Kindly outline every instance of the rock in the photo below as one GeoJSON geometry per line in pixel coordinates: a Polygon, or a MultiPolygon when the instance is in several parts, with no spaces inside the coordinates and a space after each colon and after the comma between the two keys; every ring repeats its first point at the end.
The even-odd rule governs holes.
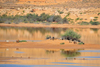
{"type": "Polygon", "coordinates": [[[6,42],[9,42],[9,40],[6,40],[6,42]]]}
{"type": "Polygon", "coordinates": [[[8,51],[10,49],[7,48],[6,50],[8,51]]]}

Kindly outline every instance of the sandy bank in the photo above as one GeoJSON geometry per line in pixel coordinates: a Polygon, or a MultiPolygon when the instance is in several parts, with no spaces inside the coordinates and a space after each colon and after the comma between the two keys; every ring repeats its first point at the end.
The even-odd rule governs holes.
{"type": "Polygon", "coordinates": [[[100,25],[76,25],[64,24],[53,24],[47,25],[43,24],[39,24],[27,23],[14,24],[6,24],[2,23],[1,22],[0,27],[44,27],[57,28],[100,28],[100,25]]]}
{"type": "Polygon", "coordinates": [[[95,45],[87,44],[81,45],[75,44],[72,42],[73,43],[69,43],[69,41],[63,40],[43,40],[45,41],[37,42],[23,42],[19,43],[13,42],[0,42],[0,48],[38,48],[51,49],[100,49],[100,45],[95,45]],[[66,43],[63,45],[59,44],[61,43],[66,43]]]}

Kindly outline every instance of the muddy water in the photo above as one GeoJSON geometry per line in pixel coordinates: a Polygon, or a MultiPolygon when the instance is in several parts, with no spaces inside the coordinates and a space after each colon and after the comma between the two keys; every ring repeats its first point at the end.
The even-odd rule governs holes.
{"type": "MultiPolygon", "coordinates": [[[[22,40],[45,40],[45,38],[47,35],[51,35],[53,38],[53,36],[57,38],[60,38],[61,37],[61,33],[62,34],[67,30],[69,29],[67,28],[28,28],[24,27],[26,28],[16,27],[0,27],[0,40],[19,40],[17,39],[22,40]]],[[[100,44],[100,29],[94,29],[80,28],[71,28],[71,29],[80,34],[81,34],[81,41],[82,41],[88,44],[100,44]]]]}
{"type": "Polygon", "coordinates": [[[16,66],[20,67],[24,66],[23,67],[26,65],[26,67],[35,67],[33,66],[38,67],[42,66],[45,67],[85,67],[89,66],[90,67],[90,66],[97,67],[95,66],[99,67],[100,65],[100,50],[87,50],[89,49],[82,50],[84,49],[78,50],[76,50],[72,49],[74,50],[62,49],[42,49],[30,48],[32,49],[24,48],[18,48],[20,49],[16,48],[18,49],[14,48],[0,48],[0,67],[5,67],[5,66],[9,67],[13,66],[18,67],[16,66]],[[58,65],[60,66],[57,66],[58,65]]]}

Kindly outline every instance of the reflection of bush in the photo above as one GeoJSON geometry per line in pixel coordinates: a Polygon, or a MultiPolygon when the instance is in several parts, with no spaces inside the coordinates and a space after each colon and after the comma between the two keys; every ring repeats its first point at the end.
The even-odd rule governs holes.
{"type": "Polygon", "coordinates": [[[64,43],[60,43],[60,45],[64,45],[66,43],[62,42],[64,43]]]}
{"type": "Polygon", "coordinates": [[[65,50],[61,51],[61,54],[66,57],[73,57],[81,55],[80,54],[80,52],[72,51],[63,51],[65,50]]]}
{"type": "Polygon", "coordinates": [[[97,33],[99,29],[95,28],[91,28],[90,30],[92,30],[96,33],[97,33]]]}
{"type": "Polygon", "coordinates": [[[52,50],[53,51],[46,50],[47,55],[48,54],[56,52],[52,50]]]}
{"type": "Polygon", "coordinates": [[[31,34],[34,34],[35,32],[39,32],[43,34],[44,35],[46,33],[58,33],[56,34],[61,35],[61,31],[65,31],[67,29],[61,28],[37,28],[25,27],[0,27],[1,29],[5,30],[9,29],[13,29],[17,31],[19,30],[24,31],[26,30],[27,31],[31,34]]]}

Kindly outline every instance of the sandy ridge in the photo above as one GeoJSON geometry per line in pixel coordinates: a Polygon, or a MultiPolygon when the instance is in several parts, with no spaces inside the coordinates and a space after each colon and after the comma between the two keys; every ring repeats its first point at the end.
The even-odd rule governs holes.
{"type": "Polygon", "coordinates": [[[28,23],[24,24],[26,23],[14,24],[6,24],[2,23],[1,22],[0,27],[45,27],[58,28],[100,28],[100,25],[75,25],[63,24],[52,24],[48,25],[40,24],[32,24],[28,23]]]}
{"type": "Polygon", "coordinates": [[[69,43],[69,41],[63,40],[53,40],[55,41],[51,40],[43,40],[45,41],[37,42],[21,42],[23,43],[10,42],[6,43],[8,42],[0,42],[0,48],[37,48],[50,49],[100,49],[100,45],[87,44],[81,45],[75,44],[72,42],[73,43],[69,43]],[[62,45],[59,43],[61,43],[63,42],[66,44],[62,45]]]}

